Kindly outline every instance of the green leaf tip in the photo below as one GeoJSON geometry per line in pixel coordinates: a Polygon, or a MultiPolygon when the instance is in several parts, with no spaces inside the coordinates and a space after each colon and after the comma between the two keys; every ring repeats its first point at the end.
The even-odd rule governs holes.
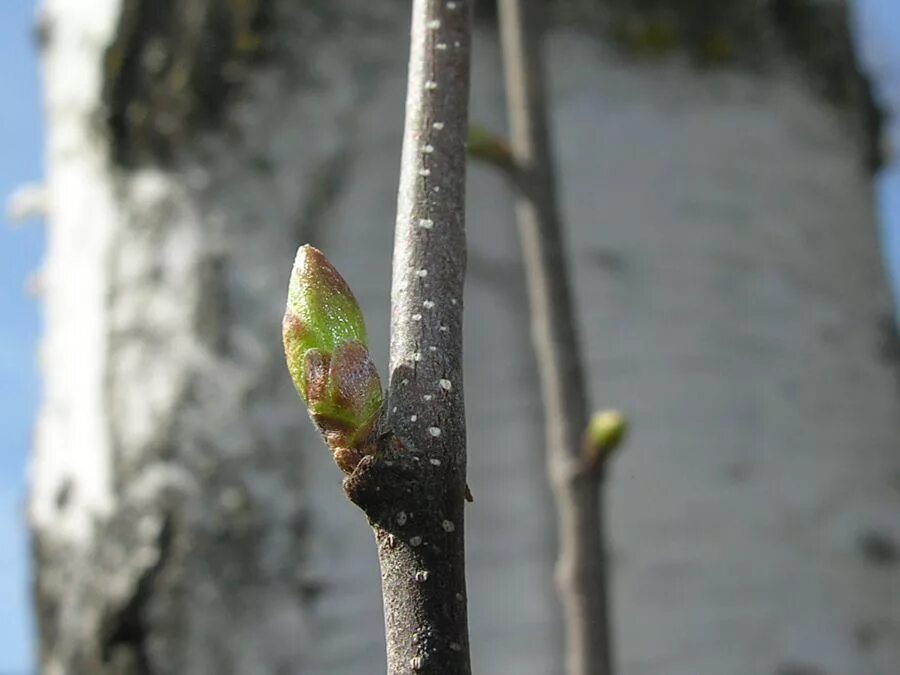
{"type": "Polygon", "coordinates": [[[303,245],[297,250],[288,291],[287,313],[298,318],[303,324],[305,330],[300,337],[304,348],[317,348],[330,352],[345,342],[356,341],[367,347],[367,337],[362,313],[352,292],[344,279],[322,252],[310,245],[303,245]]]}
{"type": "Polygon", "coordinates": [[[361,456],[368,451],[383,402],[383,393],[378,373],[367,351],[367,337],[362,312],[347,283],[320,250],[305,244],[297,252],[289,284],[287,304],[282,326],[287,366],[298,392],[306,404],[310,415],[334,453],[337,462],[345,472],[351,473],[361,456]]]}
{"type": "Polygon", "coordinates": [[[593,466],[601,466],[614,450],[621,445],[628,433],[628,422],[624,414],[620,410],[612,409],[606,409],[594,414],[588,424],[585,436],[585,452],[589,463],[593,466]]]}

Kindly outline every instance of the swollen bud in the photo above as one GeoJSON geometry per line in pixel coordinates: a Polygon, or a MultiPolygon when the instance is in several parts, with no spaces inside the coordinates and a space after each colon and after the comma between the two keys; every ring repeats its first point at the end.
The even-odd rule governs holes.
{"type": "Polygon", "coordinates": [[[312,419],[322,433],[340,468],[350,474],[362,456],[371,450],[375,428],[383,401],[383,393],[377,371],[368,354],[364,320],[358,304],[346,282],[320,251],[308,244],[298,250],[289,285],[287,305],[283,321],[283,338],[287,364],[297,390],[305,402],[312,419]]]}
{"type": "Polygon", "coordinates": [[[585,452],[587,461],[594,467],[600,467],[614,450],[623,442],[628,430],[628,423],[626,417],[621,411],[613,409],[596,412],[589,422],[585,435],[585,452]]]}

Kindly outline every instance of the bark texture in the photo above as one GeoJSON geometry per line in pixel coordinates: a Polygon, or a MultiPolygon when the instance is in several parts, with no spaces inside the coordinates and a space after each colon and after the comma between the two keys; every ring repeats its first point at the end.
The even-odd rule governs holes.
{"type": "Polygon", "coordinates": [[[311,549],[313,512],[304,447],[320,447],[308,441],[277,348],[277,316],[291,251],[299,240],[316,241],[340,192],[360,109],[384,63],[379,43],[402,36],[402,8],[367,9],[363,3],[168,3],[52,0],[44,6],[51,234],[46,266],[48,335],[43,350],[47,384],[33,468],[30,516],[33,524],[41,666],[45,673],[276,673],[301,671],[313,658],[314,612],[323,584],[311,549]],[[268,31],[255,21],[264,11],[271,20],[268,31]]]}
{"type": "Polygon", "coordinates": [[[529,293],[532,333],[543,398],[548,472],[554,492],[558,517],[559,549],[556,578],[564,613],[566,645],[566,672],[572,675],[611,675],[613,662],[606,582],[606,566],[600,491],[603,468],[590,463],[583,450],[588,418],[588,400],[569,278],[569,268],[555,183],[555,161],[551,147],[541,46],[544,17],[539,5],[520,0],[500,0],[500,22],[513,162],[517,218],[529,293]]]}
{"type": "Polygon", "coordinates": [[[466,262],[465,225],[465,140],[468,128],[471,10],[469,0],[414,0],[404,138],[394,243],[389,393],[384,431],[389,434],[380,453],[365,458],[344,484],[348,497],[365,511],[375,531],[381,569],[387,645],[387,670],[390,675],[418,672],[452,675],[470,673],[465,575],[464,510],[466,490],[466,434],[462,362],[463,290],[466,262]]]}

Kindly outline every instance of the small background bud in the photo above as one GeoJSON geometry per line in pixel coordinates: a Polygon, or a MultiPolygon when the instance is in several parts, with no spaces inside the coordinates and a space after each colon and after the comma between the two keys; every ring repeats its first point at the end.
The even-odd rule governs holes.
{"type": "Polygon", "coordinates": [[[627,434],[628,424],[626,417],[621,411],[614,409],[607,409],[595,413],[589,422],[585,435],[585,453],[590,464],[595,467],[602,465],[608,457],[623,441],[627,434]]]}
{"type": "Polygon", "coordinates": [[[467,151],[470,157],[487,163],[506,171],[512,171],[515,164],[509,144],[501,137],[493,134],[484,128],[476,125],[470,125],[468,132],[467,145],[467,151]]]}

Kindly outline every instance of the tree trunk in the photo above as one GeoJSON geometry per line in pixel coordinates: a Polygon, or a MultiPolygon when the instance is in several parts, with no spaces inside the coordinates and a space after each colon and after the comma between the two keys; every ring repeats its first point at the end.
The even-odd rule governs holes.
{"type": "Polygon", "coordinates": [[[392,46],[406,33],[402,6],[372,9],[364,2],[157,3],[105,0],[89,3],[54,0],[44,7],[51,232],[47,260],[47,335],[43,349],[46,391],[32,472],[31,520],[33,525],[41,664],[45,673],[293,673],[322,653],[343,651],[347,640],[339,632],[318,637],[317,602],[323,589],[322,566],[342,535],[355,532],[337,496],[322,503],[308,477],[316,472],[320,443],[307,428],[284,368],[278,335],[285,280],[297,242],[326,238],[351,165],[364,106],[389,64],[401,62],[392,46]]]}

